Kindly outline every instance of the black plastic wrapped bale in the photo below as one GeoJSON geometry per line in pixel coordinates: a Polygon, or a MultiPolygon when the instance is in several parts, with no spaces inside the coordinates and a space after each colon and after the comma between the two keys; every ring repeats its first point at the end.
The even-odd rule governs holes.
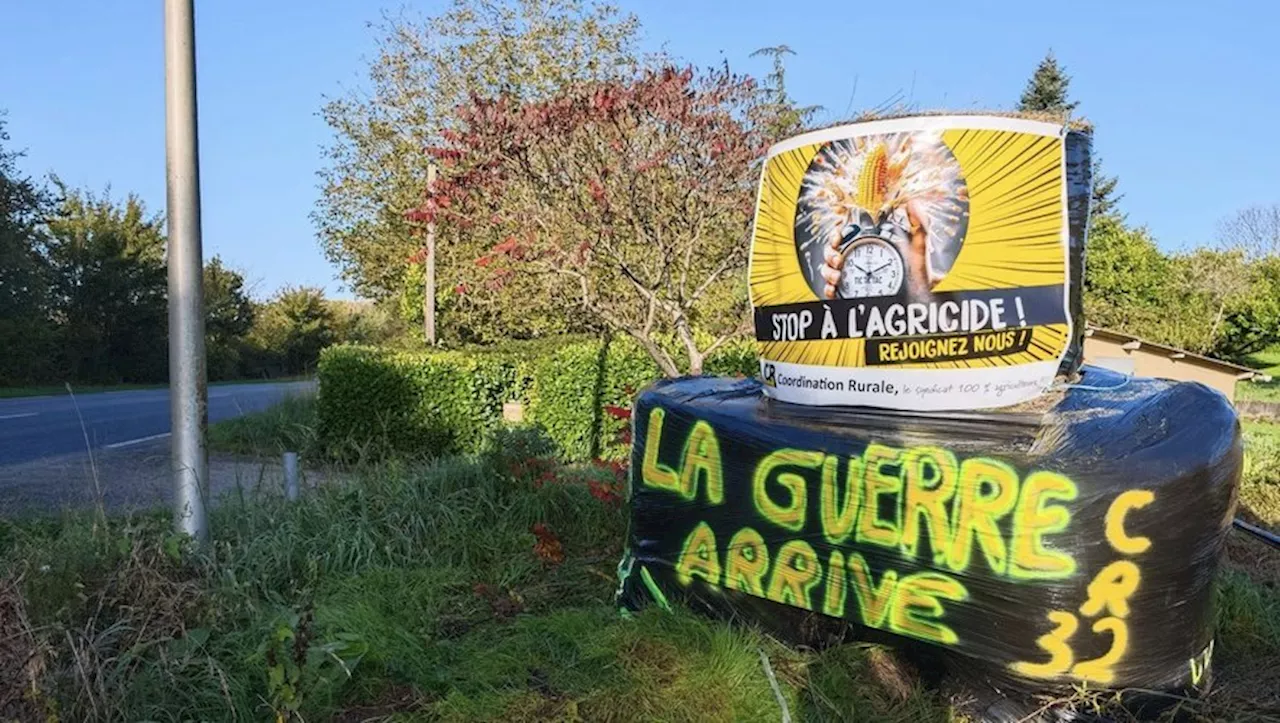
{"type": "Polygon", "coordinates": [[[674,600],[755,623],[793,641],[820,646],[854,636],[929,651],[971,682],[987,682],[992,689],[1054,692],[1085,683],[1091,689],[1137,688],[1195,693],[1208,685],[1214,627],[1213,581],[1235,506],[1242,453],[1237,417],[1225,397],[1199,384],[1129,378],[1088,366],[1081,382],[1037,412],[921,414],[867,410],[799,407],[768,401],[756,380],[692,378],[660,382],[642,393],[635,404],[628,550],[621,566],[620,602],[631,609],[674,600]]]}

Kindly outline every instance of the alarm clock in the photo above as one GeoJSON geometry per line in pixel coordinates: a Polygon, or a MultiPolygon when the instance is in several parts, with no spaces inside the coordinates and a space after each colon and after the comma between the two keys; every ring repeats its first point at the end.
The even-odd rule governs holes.
{"type": "Polygon", "coordinates": [[[879,227],[865,228],[851,223],[842,235],[844,239],[838,250],[841,275],[837,290],[838,299],[896,296],[903,290],[906,274],[906,264],[898,245],[893,239],[896,229],[879,227]]]}

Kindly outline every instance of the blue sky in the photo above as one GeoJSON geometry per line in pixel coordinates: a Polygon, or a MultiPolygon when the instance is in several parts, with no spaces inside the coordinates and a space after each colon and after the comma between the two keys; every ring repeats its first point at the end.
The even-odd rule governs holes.
{"type": "MultiPolygon", "coordinates": [[[[736,68],[762,76],[768,61],[747,57],[756,48],[785,42],[799,53],[789,62],[789,85],[800,102],[825,106],[829,119],[900,96],[922,108],[1008,108],[1015,102],[1029,74],[1050,46],[1073,77],[1071,93],[1098,129],[1095,146],[1110,173],[1119,175],[1129,220],[1148,226],[1167,249],[1212,242],[1218,220],[1245,205],[1280,202],[1280,144],[1272,127],[1280,111],[1280,50],[1271,31],[1280,24],[1280,6],[1267,2],[1004,2],[765,2],[758,0],[630,0],[621,4],[641,17],[646,43],[703,66],[727,58],[736,68]]],[[[367,25],[386,4],[348,0],[201,0],[196,3],[205,252],[244,270],[261,296],[287,283],[315,285],[346,295],[321,252],[309,217],[318,193],[315,174],[330,133],[316,114],[325,97],[359,85],[374,42],[367,25]]],[[[44,0],[6,3],[0,18],[0,109],[7,109],[11,147],[27,149],[23,169],[38,176],[53,170],[71,185],[139,194],[153,210],[164,210],[162,14],[160,1],[44,0]]],[[[429,14],[444,2],[411,3],[429,14]]]]}

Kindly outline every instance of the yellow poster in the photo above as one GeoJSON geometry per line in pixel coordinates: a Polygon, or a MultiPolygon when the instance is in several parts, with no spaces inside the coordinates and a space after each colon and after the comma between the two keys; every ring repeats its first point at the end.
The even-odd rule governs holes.
{"type": "Polygon", "coordinates": [[[1015,404],[1042,394],[1052,382],[1073,334],[1068,302],[1068,228],[1063,125],[995,116],[933,116],[868,122],[820,130],[785,141],[772,148],[762,173],[751,254],[750,287],[765,392],[779,400],[814,405],[850,405],[919,410],[988,408],[1015,404]]]}

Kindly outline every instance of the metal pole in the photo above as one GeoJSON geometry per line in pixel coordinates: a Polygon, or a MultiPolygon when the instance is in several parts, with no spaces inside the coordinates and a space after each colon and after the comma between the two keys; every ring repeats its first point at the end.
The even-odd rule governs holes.
{"type": "Polygon", "coordinates": [[[202,280],[203,270],[200,211],[194,21],[194,0],[165,0],[166,182],[167,187],[169,351],[171,430],[171,471],[173,479],[175,528],[202,543],[208,539],[206,507],[208,473],[205,440],[207,421],[207,391],[202,280]]]}
{"type": "MultiPolygon", "coordinates": [[[[425,279],[423,309],[424,313],[424,337],[428,345],[435,345],[437,341],[435,311],[436,313],[435,242],[435,221],[429,221],[427,228],[427,238],[425,279]]],[[[427,183],[429,190],[436,178],[436,167],[434,163],[428,164],[427,183]]]]}
{"type": "Polygon", "coordinates": [[[294,452],[285,452],[283,456],[283,467],[286,499],[290,501],[294,501],[298,498],[299,488],[298,461],[298,454],[294,452]]]}

